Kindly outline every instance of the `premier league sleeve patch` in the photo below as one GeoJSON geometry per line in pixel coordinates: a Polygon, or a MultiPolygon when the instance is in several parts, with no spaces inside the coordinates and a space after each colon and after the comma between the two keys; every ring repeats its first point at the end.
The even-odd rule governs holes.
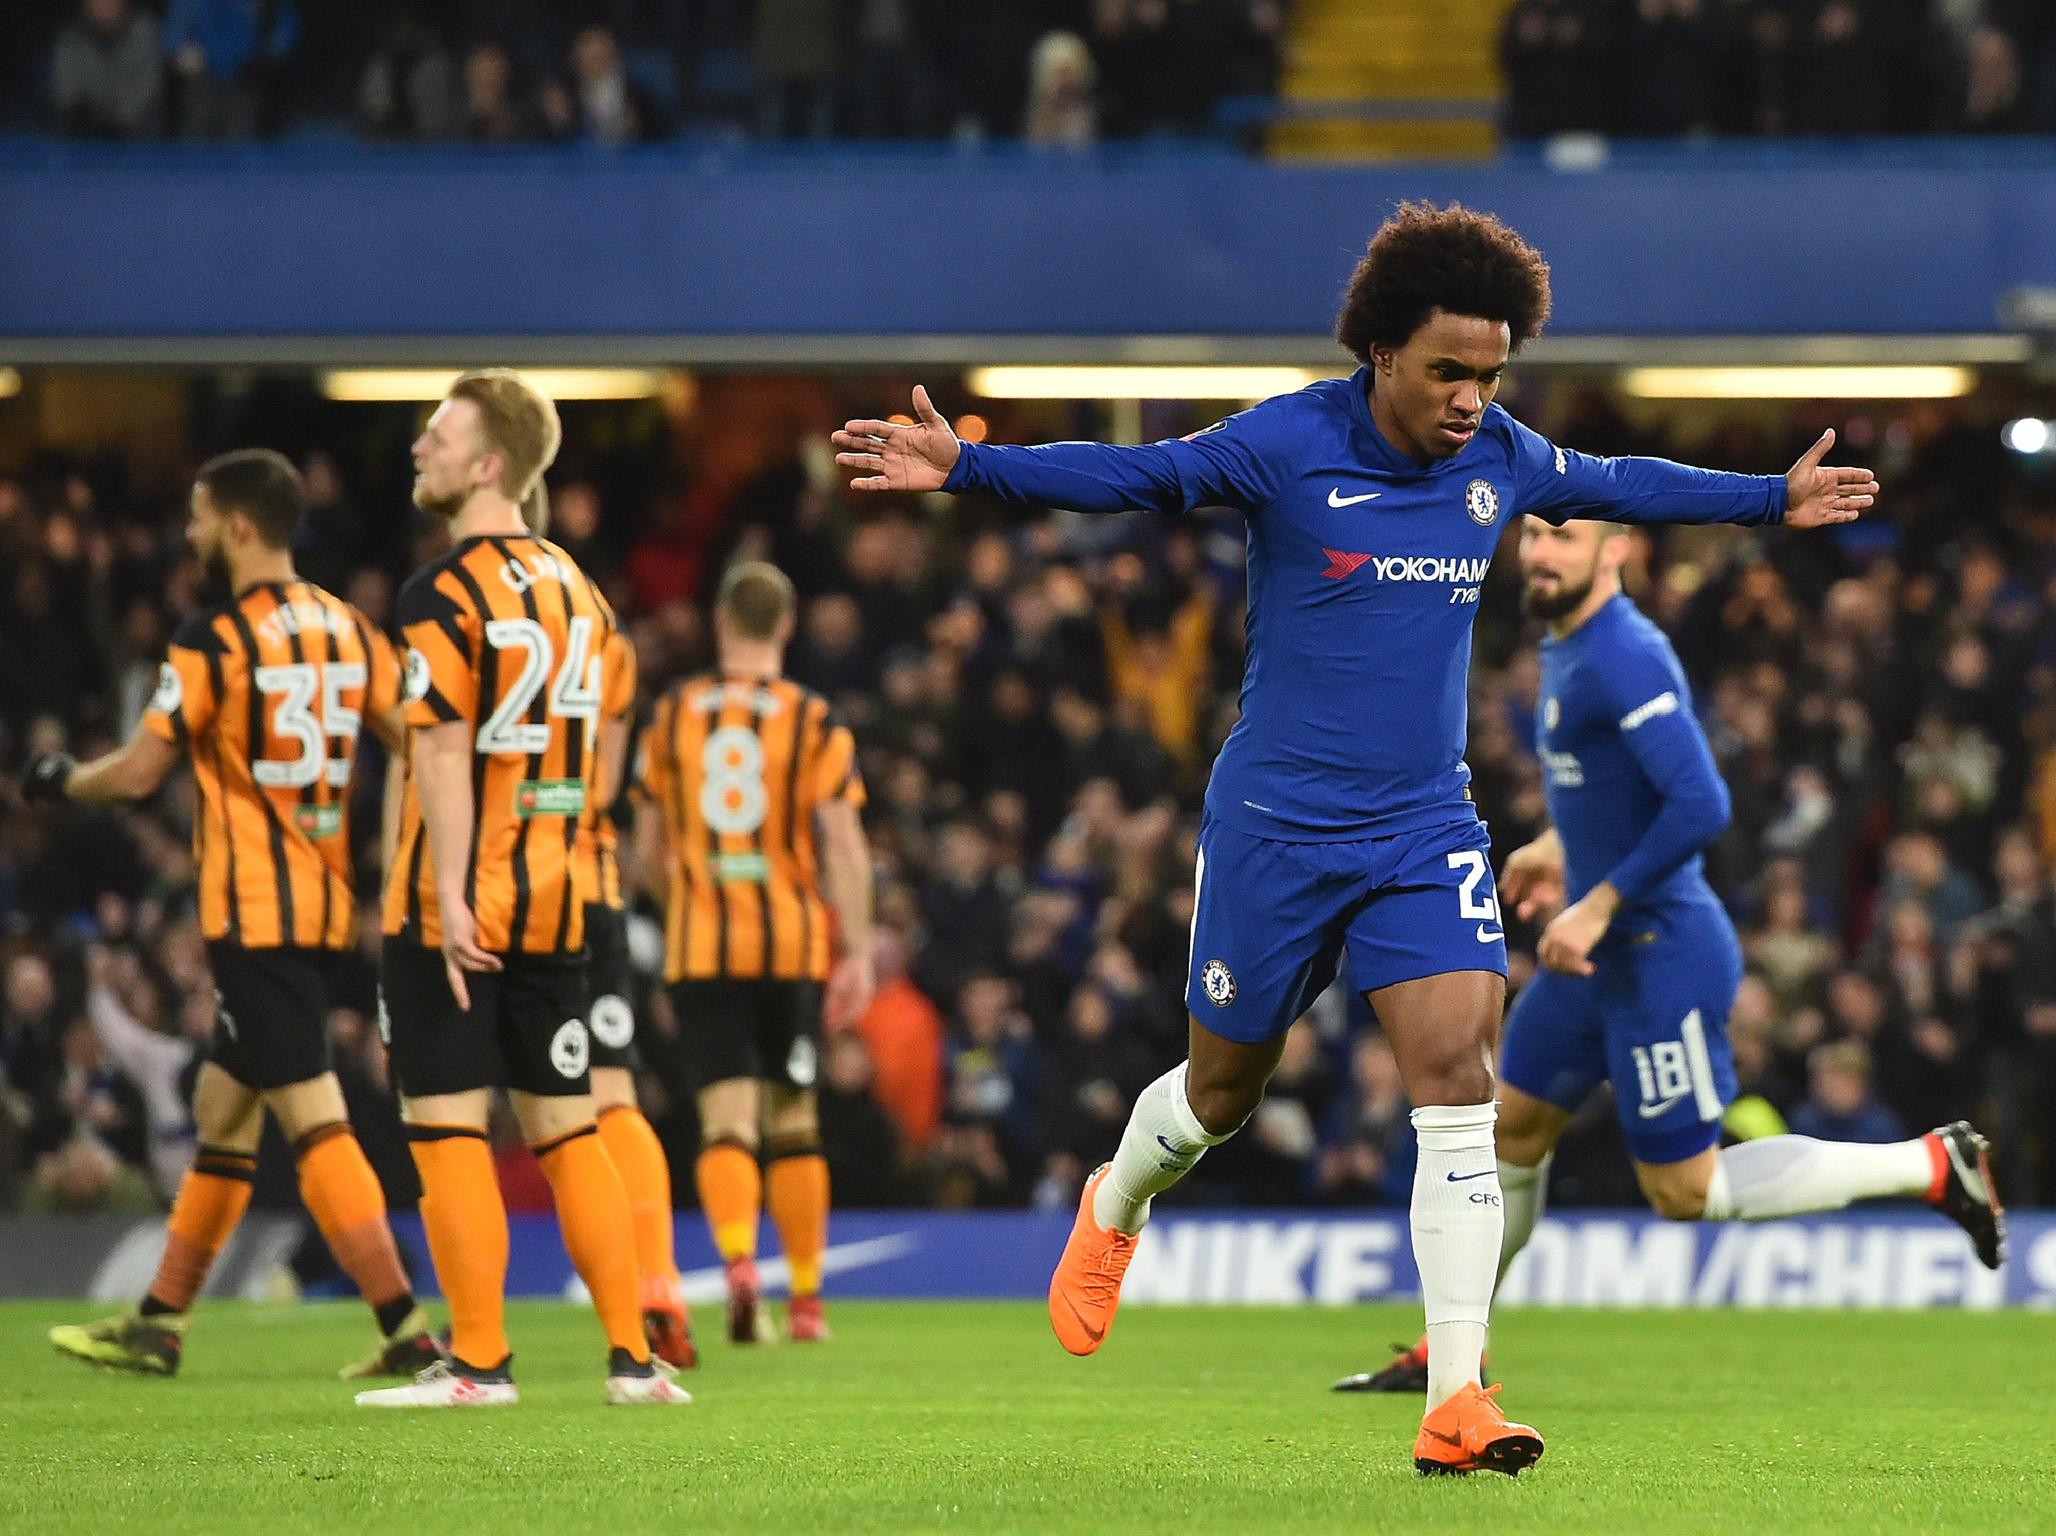
{"type": "Polygon", "coordinates": [[[410,647],[406,653],[404,669],[404,698],[406,702],[415,702],[425,697],[429,690],[431,681],[430,664],[427,657],[420,651],[410,647]]]}

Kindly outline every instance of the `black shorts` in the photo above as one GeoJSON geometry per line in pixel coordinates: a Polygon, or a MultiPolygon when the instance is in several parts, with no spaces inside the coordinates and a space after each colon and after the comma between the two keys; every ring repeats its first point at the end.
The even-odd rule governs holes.
{"type": "Polygon", "coordinates": [[[312,1079],[334,1070],[326,1024],[337,957],[334,951],[293,947],[252,949],[214,940],[206,945],[216,993],[217,1019],[206,1057],[247,1088],[269,1090],[312,1079]]]}
{"type": "Polygon", "coordinates": [[[634,1041],[633,977],[628,945],[626,912],[602,903],[588,903],[585,908],[588,978],[590,997],[587,1021],[591,1039],[590,1060],[593,1067],[634,1068],[637,1064],[634,1041]]]}
{"type": "Polygon", "coordinates": [[[590,1043],[586,1025],[587,985],[583,957],[507,955],[502,971],[466,974],[471,1010],[460,1010],[448,983],[442,952],[388,937],[382,955],[379,1022],[400,1093],[415,1098],[502,1086],[541,1096],[569,1096],[588,1092],[590,1043]]]}
{"type": "Polygon", "coordinates": [[[821,1030],[821,985],[812,981],[728,978],[686,979],[671,984],[670,993],[684,1054],[694,1067],[701,1087],[732,1079],[757,1079],[809,1091],[815,1086],[819,1066],[821,1030]]]}

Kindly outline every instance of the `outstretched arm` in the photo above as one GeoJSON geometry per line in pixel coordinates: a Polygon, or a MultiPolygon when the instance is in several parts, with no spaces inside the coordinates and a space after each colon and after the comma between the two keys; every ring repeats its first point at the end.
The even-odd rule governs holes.
{"type": "Polygon", "coordinates": [[[1828,430],[1785,476],[1750,476],[1703,469],[1653,457],[1596,457],[1556,446],[1516,421],[1513,431],[1518,508],[1557,523],[1580,517],[1622,522],[1763,525],[1781,523],[1804,530],[1853,520],[1872,505],[1880,488],[1868,469],[1823,466],[1821,461],[1835,437],[1828,430]]]}
{"type": "Polygon", "coordinates": [[[850,486],[859,491],[987,493],[1008,501],[1099,513],[1145,510],[1180,513],[1204,505],[1226,505],[1254,511],[1275,493],[1273,457],[1263,446],[1262,405],[1189,438],[1132,447],[1070,441],[1031,447],[966,444],[958,440],[922,386],[913,390],[914,425],[854,419],[832,435],[840,467],[856,472],[850,486]]]}

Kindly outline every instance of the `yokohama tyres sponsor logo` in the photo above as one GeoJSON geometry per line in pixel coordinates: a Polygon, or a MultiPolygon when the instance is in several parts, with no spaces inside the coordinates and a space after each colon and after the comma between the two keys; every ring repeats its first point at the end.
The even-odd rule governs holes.
{"type": "Polygon", "coordinates": [[[1378,581],[1475,584],[1483,581],[1489,567],[1490,559],[1420,556],[1398,557],[1371,556],[1371,564],[1378,581]]]}

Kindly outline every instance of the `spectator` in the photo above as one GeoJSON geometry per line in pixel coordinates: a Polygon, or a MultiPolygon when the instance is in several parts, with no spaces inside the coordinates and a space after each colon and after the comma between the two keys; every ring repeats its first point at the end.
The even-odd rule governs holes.
{"type": "Polygon", "coordinates": [[[872,1060],[861,1031],[845,1031],[829,1041],[818,1103],[824,1155],[829,1164],[836,1206],[854,1208],[908,1204],[910,1194],[901,1147],[892,1122],[879,1105],[872,1060]]]}
{"type": "Polygon", "coordinates": [[[426,22],[411,7],[399,11],[365,65],[358,86],[357,113],[359,128],[369,138],[409,141],[455,138],[461,122],[457,82],[450,56],[426,22]]]}
{"type": "Polygon", "coordinates": [[[1998,26],[1984,25],[1973,30],[1966,43],[1960,131],[1977,134],[2012,134],[2027,131],[2029,124],[2020,56],[2012,37],[1998,26]]]}
{"type": "Polygon", "coordinates": [[[179,132],[189,139],[249,139],[270,131],[275,99],[298,39],[299,19],[293,0],[171,0],[165,19],[163,40],[177,87],[179,132]]]}
{"type": "Polygon", "coordinates": [[[470,50],[465,59],[462,133],[474,143],[513,143],[537,136],[530,117],[513,95],[513,65],[504,49],[493,43],[481,43],[470,50]]]}
{"type": "Polygon", "coordinates": [[[585,26],[573,41],[568,76],[545,87],[542,97],[543,115],[553,138],[600,144],[619,144],[652,141],[663,137],[667,129],[653,100],[627,73],[614,34],[604,26],[585,26]]]}
{"type": "Polygon", "coordinates": [[[857,0],[853,30],[855,47],[849,75],[852,84],[851,131],[856,138],[870,140],[929,138],[936,129],[936,84],[929,52],[936,6],[929,0],[857,0]]]}
{"type": "Polygon", "coordinates": [[[837,0],[757,0],[753,60],[758,93],[758,133],[764,139],[827,139],[835,133],[837,109],[836,83],[842,71],[840,14],[837,0]]]}
{"type": "Polygon", "coordinates": [[[147,1181],[93,1136],[81,1131],[39,1160],[20,1204],[23,1214],[101,1214],[148,1215],[158,1210],[157,1201],[147,1181]]]}
{"type": "Polygon", "coordinates": [[[1729,43],[1722,14],[1704,0],[1636,0],[1628,22],[1622,68],[1630,97],[1629,131],[1657,137],[1708,136],[1722,126],[1721,114],[1729,95],[1725,58],[1729,43]]]}
{"type": "Polygon", "coordinates": [[[59,132],[81,138],[138,139],[154,137],[159,131],[164,60],[155,17],[133,8],[129,0],[83,0],[79,15],[59,33],[52,59],[52,94],[59,132]]]}
{"type": "Polygon", "coordinates": [[[1335,1098],[1323,1124],[1320,1153],[1314,1165],[1315,1189],[1322,1202],[1333,1204],[1406,1204],[1415,1160],[1408,1103],[1391,1047],[1381,1034],[1369,1033],[1360,1036],[1351,1058],[1351,1083],[1335,1098]]]}
{"type": "Polygon", "coordinates": [[[1870,1093],[1870,1057],[1862,1045],[1852,1040],[1822,1045],[1809,1057],[1810,1094],[1789,1118],[1791,1132],[1821,1140],[1883,1144],[1904,1140],[1908,1134],[1902,1122],[1870,1093]]]}
{"type": "Polygon", "coordinates": [[[868,1089],[889,1116],[901,1144],[912,1157],[925,1155],[934,1139],[941,1118],[943,1077],[943,1029],[941,1013],[907,976],[907,945],[902,934],[883,927],[876,930],[874,944],[877,989],[870,1007],[855,1026],[868,1048],[868,1089]]]}
{"type": "Polygon", "coordinates": [[[1084,41],[1073,32],[1058,31],[1045,34],[1037,44],[1031,59],[1029,101],[1022,135],[1030,144],[1076,151],[1091,146],[1097,135],[1094,101],[1095,67],[1084,41]]]}

